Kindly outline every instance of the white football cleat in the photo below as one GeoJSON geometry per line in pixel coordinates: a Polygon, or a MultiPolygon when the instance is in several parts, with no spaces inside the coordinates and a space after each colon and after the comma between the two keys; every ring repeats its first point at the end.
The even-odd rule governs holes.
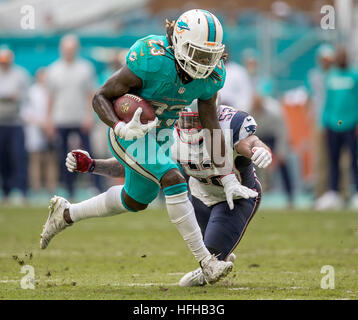
{"type": "Polygon", "coordinates": [[[351,202],[351,208],[357,210],[358,210],[358,192],[352,197],[351,202]]]}
{"type": "MultiPolygon", "coordinates": [[[[201,268],[200,267],[195,270],[190,272],[189,272],[183,276],[179,282],[179,285],[183,287],[203,286],[207,284],[207,282],[205,279],[201,268]]],[[[228,256],[227,261],[234,263],[236,256],[233,252],[228,256]]]]}
{"type": "Polygon", "coordinates": [[[210,284],[212,284],[218,281],[222,278],[226,276],[233,268],[233,263],[229,261],[219,261],[215,255],[209,255],[200,262],[201,266],[204,277],[206,281],[210,284]]]}
{"type": "Polygon", "coordinates": [[[58,233],[73,224],[68,224],[65,220],[63,215],[66,208],[69,208],[70,203],[64,198],[58,196],[54,196],[50,201],[49,211],[49,215],[47,220],[43,228],[43,231],[41,235],[40,246],[41,249],[46,249],[49,243],[54,236],[58,233]]]}
{"type": "Polygon", "coordinates": [[[207,283],[204,277],[201,267],[200,267],[195,270],[190,272],[189,272],[182,277],[179,282],[179,285],[183,287],[203,286],[207,284],[207,283]]]}
{"type": "Polygon", "coordinates": [[[343,208],[344,207],[344,203],[343,199],[339,193],[331,190],[322,195],[316,202],[315,205],[315,209],[320,211],[329,210],[338,210],[343,208]]]}

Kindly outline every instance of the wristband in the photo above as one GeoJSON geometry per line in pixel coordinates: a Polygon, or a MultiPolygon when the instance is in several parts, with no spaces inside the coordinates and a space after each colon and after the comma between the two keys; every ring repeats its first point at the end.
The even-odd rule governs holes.
{"type": "Polygon", "coordinates": [[[97,162],[93,159],[91,164],[88,170],[89,173],[92,173],[94,171],[96,163],[97,162]]]}

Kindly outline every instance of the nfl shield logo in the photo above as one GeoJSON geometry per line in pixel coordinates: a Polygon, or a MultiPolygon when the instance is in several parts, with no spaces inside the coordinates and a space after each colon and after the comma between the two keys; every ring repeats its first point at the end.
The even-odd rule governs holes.
{"type": "Polygon", "coordinates": [[[182,88],[179,88],[178,92],[179,94],[183,94],[185,92],[185,88],[184,87],[180,87],[182,88]]]}

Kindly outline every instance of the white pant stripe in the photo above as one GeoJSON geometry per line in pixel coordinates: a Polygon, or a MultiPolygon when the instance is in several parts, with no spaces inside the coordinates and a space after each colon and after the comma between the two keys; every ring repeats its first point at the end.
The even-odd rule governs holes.
{"type": "Polygon", "coordinates": [[[135,159],[127,152],[126,152],[124,148],[121,148],[117,140],[117,138],[113,130],[114,129],[110,129],[109,134],[109,138],[111,146],[112,149],[119,158],[131,168],[139,174],[150,180],[154,182],[160,186],[160,183],[158,179],[153,175],[147,171],[141,166],[137,163],[135,159]]]}

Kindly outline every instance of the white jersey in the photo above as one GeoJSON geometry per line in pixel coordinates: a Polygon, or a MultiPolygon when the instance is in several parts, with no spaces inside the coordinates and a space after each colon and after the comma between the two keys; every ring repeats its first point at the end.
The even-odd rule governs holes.
{"type": "MultiPolygon", "coordinates": [[[[188,176],[190,176],[189,183],[190,190],[192,195],[200,200],[207,206],[211,206],[219,202],[226,201],[226,196],[220,178],[223,173],[211,163],[210,156],[206,150],[204,142],[195,145],[186,143],[181,140],[179,131],[177,128],[174,132],[174,143],[172,147],[172,157],[179,162],[188,176]]],[[[256,183],[256,175],[251,160],[239,155],[235,150],[235,145],[241,140],[255,133],[257,125],[253,117],[247,113],[242,111],[238,111],[231,107],[220,105],[218,112],[218,116],[220,125],[225,137],[226,143],[233,149],[233,171],[241,182],[244,185],[250,188],[254,188],[256,183]]]]}

